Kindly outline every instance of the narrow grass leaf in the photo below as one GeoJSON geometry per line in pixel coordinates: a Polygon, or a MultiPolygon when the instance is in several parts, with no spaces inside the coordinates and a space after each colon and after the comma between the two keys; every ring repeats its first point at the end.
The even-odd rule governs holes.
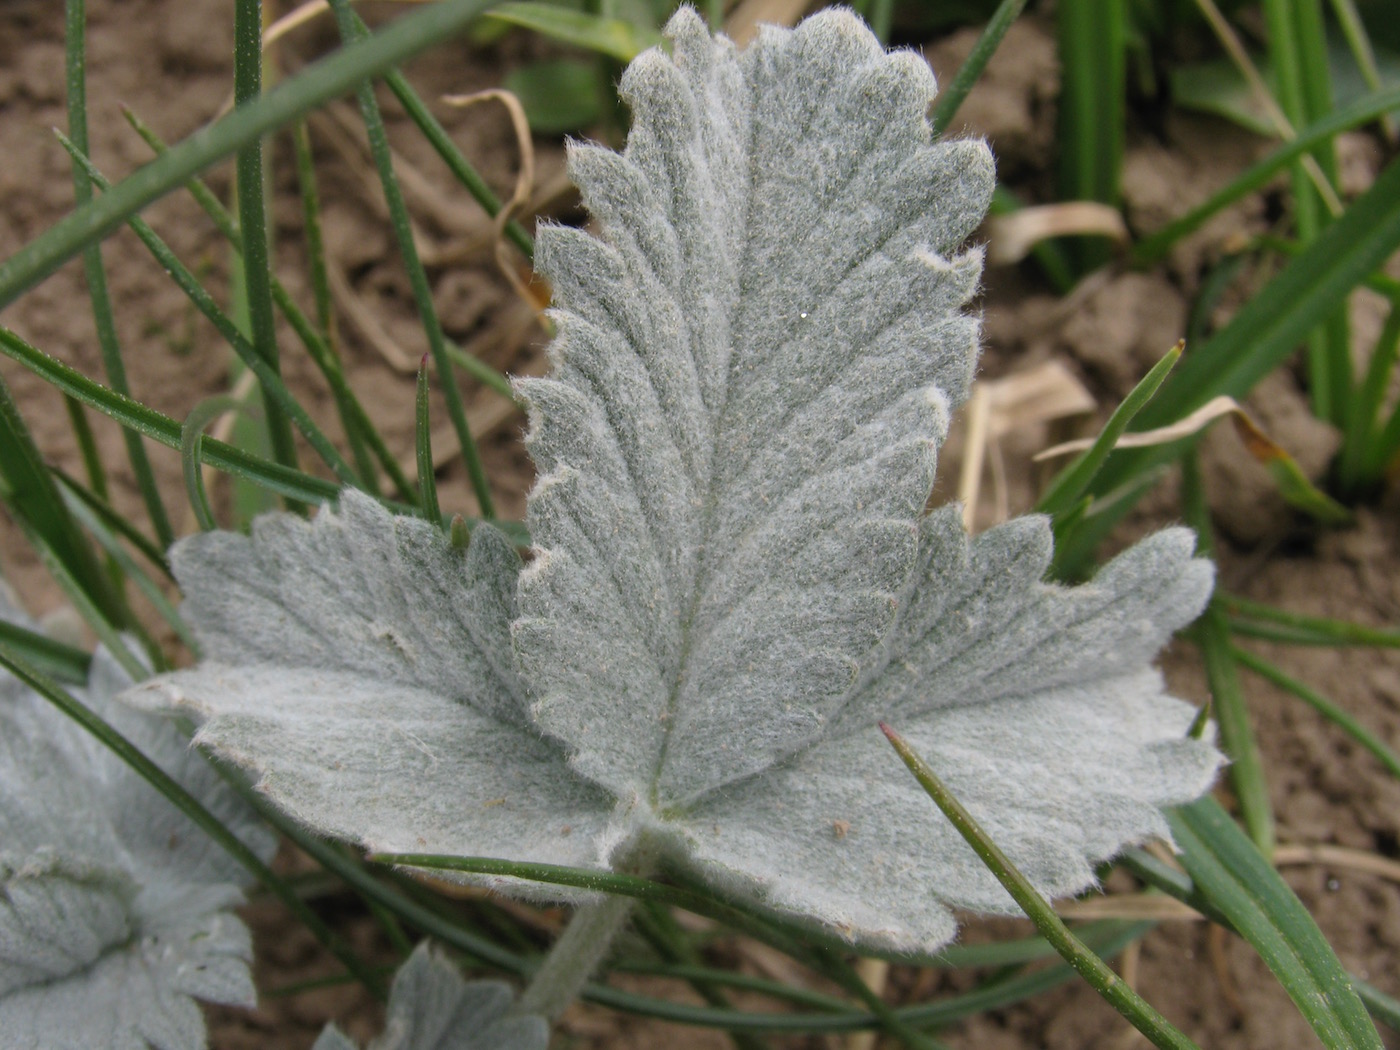
{"type": "MultiPolygon", "coordinates": [[[[1400,247],[1400,161],[1391,161],[1367,192],[1355,200],[1342,218],[1328,226],[1304,252],[1290,261],[1281,273],[1247,303],[1224,328],[1185,356],[1177,371],[1136,420],[1145,428],[1159,426],[1182,416],[1219,394],[1243,398],[1257,381],[1285,360],[1346,296],[1400,247]]],[[[1094,486],[1100,492],[1115,488],[1150,465],[1172,459],[1178,450],[1167,447],[1125,453],[1106,464],[1094,486]]]]}
{"type": "MultiPolygon", "coordinates": [[[[124,394],[129,393],[124,361],[117,333],[100,245],[94,242],[83,250],[83,264],[99,346],[108,380],[112,388],[124,394]]],[[[85,70],[86,66],[86,23],[85,0],[67,0],[65,38],[66,93],[69,135],[78,150],[85,155],[89,152],[85,70]]],[[[154,472],[139,435],[125,430],[123,436],[130,465],[158,543],[166,549],[174,542],[174,532],[155,480],[154,472]]],[[[88,205],[93,198],[91,181],[83,167],[75,164],[73,168],[74,196],[76,206],[88,205]]]]}
{"type": "Polygon", "coordinates": [[[1301,156],[1340,133],[1375,120],[1400,106],[1400,85],[1368,95],[1332,112],[1300,131],[1295,139],[1283,145],[1230,182],[1202,203],[1140,242],[1133,248],[1132,259],[1135,265],[1146,266],[1158,261],[1181,239],[1198,229],[1217,213],[1248,194],[1265,186],[1278,174],[1301,156]]]}
{"type": "Polygon", "coordinates": [[[0,644],[33,667],[36,671],[64,684],[81,686],[87,684],[92,658],[86,651],[73,647],[0,617],[0,644]]]}
{"type": "Polygon", "coordinates": [[[931,767],[890,727],[882,723],[880,727],[902,760],[928,794],[1035,925],[1038,931],[1094,989],[1157,1047],[1185,1050],[1196,1045],[1145,1001],[1069,930],[1050,905],[983,831],[974,818],[946,788],[931,767]]]}
{"type": "Polygon", "coordinates": [[[930,121],[935,135],[940,135],[949,129],[952,120],[990,61],[1008,30],[1026,6],[1027,0],[1001,0],[986,26],[951,82],[943,88],[930,115],[930,121]]]}
{"type": "Polygon", "coordinates": [[[424,354],[417,375],[415,407],[415,438],[416,460],[421,507],[424,518],[436,525],[441,525],[441,513],[437,496],[431,438],[429,407],[428,355],[424,354]]]}
{"type": "Polygon", "coordinates": [[[54,481],[4,380],[0,378],[0,498],[14,517],[29,531],[43,537],[47,547],[106,620],[124,626],[128,623],[128,612],[88,542],[66,509],[54,481]]]}
{"type": "Polygon", "coordinates": [[[1153,397],[1181,356],[1185,343],[1179,342],[1147,374],[1134,388],[1112,414],[1094,444],[1057,476],[1035,506],[1036,511],[1059,518],[1071,510],[1087,491],[1094,477],[1131,421],[1153,397]]]}
{"type": "Polygon", "coordinates": [[[1323,1043],[1333,1050],[1381,1050],[1381,1041],[1346,971],[1297,897],[1218,803],[1210,798],[1168,812],[1181,861],[1199,892],[1227,917],[1232,927],[1252,945],[1279,980],[1323,1043]]]}
{"type": "Polygon", "coordinates": [[[1231,653],[1235,660],[1255,673],[1302,700],[1350,736],[1362,747],[1374,755],[1393,776],[1400,778],[1400,755],[1346,711],[1308,686],[1287,674],[1275,665],[1246,650],[1232,646],[1231,653]]]}
{"type": "Polygon", "coordinates": [[[1250,620],[1281,626],[1292,632],[1286,639],[1289,643],[1334,646],[1371,646],[1387,648],[1400,648],[1400,630],[1370,627],[1348,621],[1297,613],[1235,595],[1221,594],[1217,599],[1231,617],[1230,624],[1231,630],[1237,633],[1247,633],[1251,627],[1250,620]]]}
{"type": "Polygon", "coordinates": [[[139,210],[211,164],[237,151],[244,145],[344,93],[416,53],[450,38],[491,6],[491,0],[442,0],[400,19],[383,30],[320,61],[247,106],[240,107],[210,127],[192,135],[162,158],[141,168],[98,199],[74,211],[0,265],[0,307],[9,304],[87,246],[104,238],[139,210]]]}
{"type": "MultiPolygon", "coordinates": [[[[357,98],[395,236],[430,349],[440,377],[449,418],[457,434],[472,487],[483,516],[491,519],[495,514],[489,483],[467,420],[461,395],[446,347],[446,343],[426,274],[419,258],[405,202],[394,171],[387,136],[371,82],[366,81],[357,88],[357,98]]],[[[347,0],[330,0],[343,41],[349,46],[367,39],[363,23],[356,19],[347,0]]]]}
{"type": "Polygon", "coordinates": [[[200,452],[204,430],[221,416],[231,412],[241,412],[247,407],[240,399],[230,396],[217,396],[202,401],[189,413],[182,428],[180,450],[187,497],[202,531],[212,531],[218,527],[208,500],[202,476],[200,452]]]}

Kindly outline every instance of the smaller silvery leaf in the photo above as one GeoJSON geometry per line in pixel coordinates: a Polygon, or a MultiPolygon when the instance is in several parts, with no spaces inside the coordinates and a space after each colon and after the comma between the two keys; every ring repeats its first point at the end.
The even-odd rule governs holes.
{"type": "MultiPolygon", "coordinates": [[[[204,1017],[194,1000],[250,1005],[255,997],[248,969],[251,947],[247,930],[229,910],[241,902],[245,871],[121,760],[43,698],[6,674],[0,676],[0,1036],[5,1050],[195,1050],[205,1045],[204,1017]]],[[[76,695],[186,788],[258,854],[270,858],[276,838],[167,720],[133,710],[111,699],[131,681],[104,649],[95,654],[87,688],[76,695]]],[[[0,618],[33,629],[33,624],[0,593],[0,618]]]]}
{"type": "MultiPolygon", "coordinates": [[[[384,1032],[370,1043],[367,1050],[545,1050],[548,1040],[548,1026],[542,1017],[510,1014],[513,998],[509,987],[497,981],[465,981],[451,961],[422,942],[400,969],[393,983],[384,1032]]],[[[354,1043],[331,1024],[317,1040],[311,1050],[359,1050],[354,1043]]]]}

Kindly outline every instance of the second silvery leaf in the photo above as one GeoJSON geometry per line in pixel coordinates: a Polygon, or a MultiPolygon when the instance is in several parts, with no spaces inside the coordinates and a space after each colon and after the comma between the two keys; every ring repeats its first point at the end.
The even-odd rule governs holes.
{"type": "MultiPolygon", "coordinates": [[[[522,382],[540,476],[528,503],[536,556],[525,570],[497,531],[480,527],[463,553],[426,522],[393,517],[356,492],[311,524],[285,515],[260,519],[251,539],[216,533],[184,541],[172,557],[209,660],[160,682],[144,702],[181,704],[208,717],[200,739],[263,773],[262,788],[306,824],[386,852],[439,852],[604,868],[653,863],[685,870],[760,905],[833,928],[874,948],[928,951],[953,936],[952,906],[1010,909],[1011,902],[887,749],[875,721],[892,718],[1041,888],[1066,894],[1092,883],[1092,864],[1165,828],[1158,808],[1204,791],[1219,759],[1210,746],[1184,739],[1193,711],[1165,694],[1149,661],[1166,638],[1200,611],[1212,578],[1185,531],[1167,532],[1120,558],[1088,586],[1068,591],[1040,583],[1050,551],[1046,522],[1028,518],[969,542],[953,513],[922,517],[949,411],[965,396],[975,362],[977,323],[962,312],[980,274],[980,256],[953,254],[983,214],[993,176],[982,144],[928,140],[932,75],[914,54],[887,55],[853,14],[826,11],[792,30],[768,29],[742,54],[684,10],[669,25],[675,57],[648,51],[622,78],[635,120],[625,153],[575,146],[569,164],[605,239],[555,227],[541,232],[538,258],[559,303],[551,378],[522,382]]],[[[527,884],[483,879],[515,893],[527,884]]]]}

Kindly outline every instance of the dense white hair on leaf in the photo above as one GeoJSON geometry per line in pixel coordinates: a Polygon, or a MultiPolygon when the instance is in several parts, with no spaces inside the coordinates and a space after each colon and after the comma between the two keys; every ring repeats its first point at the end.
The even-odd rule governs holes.
{"type": "MultiPolygon", "coordinates": [[[[550,226],[539,234],[537,261],[556,293],[550,377],[520,381],[539,478],[528,501],[535,556],[523,571],[501,534],[481,526],[464,554],[428,523],[393,516],[354,491],[310,524],[285,516],[262,519],[250,538],[208,534],[182,542],[173,555],[190,616],[209,646],[206,664],[159,680],[137,702],[182,705],[206,719],[200,739],[262,773],[261,787],[307,825],[384,850],[451,853],[608,868],[641,851],[760,905],[833,929],[873,949],[928,953],[954,935],[951,907],[1009,909],[1010,901],[891,753],[874,723],[891,719],[1040,888],[1061,895],[1092,884],[1094,863],[1166,829],[1159,808],[1194,798],[1208,786],[1220,759],[1210,744],[1185,738],[1193,709],[1165,694],[1150,661],[1171,632],[1195,618],[1209,595],[1212,574],[1184,530],[1169,530],[1132,549],[1079,589],[1044,584],[1051,534],[1042,518],[1020,519],[970,541],[952,510],[924,516],[939,446],[974,373],[978,323],[964,311],[980,276],[981,254],[958,249],[983,216],[994,178],[981,142],[932,142],[925,116],[934,80],[917,55],[885,52],[850,11],[824,11],[791,30],[766,28],[742,54],[684,9],[667,26],[674,52],[648,51],[622,77],[634,124],[623,153],[576,143],[568,162],[602,235],[550,226]]],[[[483,879],[514,893],[527,884],[483,879]]]]}
{"type": "MultiPolygon", "coordinates": [[[[507,985],[494,981],[465,981],[451,961],[426,942],[420,943],[396,974],[389,999],[384,1032],[370,1042],[365,1050],[547,1050],[548,1026],[542,1017],[509,1013],[515,999],[507,985]]],[[[311,1050],[359,1050],[358,1046],[331,1024],[322,1033],[311,1050]]]]}
{"type": "MultiPolygon", "coordinates": [[[[0,1045],[55,1050],[196,1050],[205,1046],[204,1018],[194,999],[251,1006],[256,998],[248,968],[252,948],[247,930],[231,910],[240,903],[247,874],[224,850],[82,727],[10,675],[0,671],[0,1045]]],[[[168,720],[113,702],[131,680],[105,649],[94,654],[88,687],[75,693],[202,803],[265,860],[271,858],[277,839],[168,720]]],[[[36,626],[6,599],[0,583],[0,619],[32,629],[36,626]]]]}

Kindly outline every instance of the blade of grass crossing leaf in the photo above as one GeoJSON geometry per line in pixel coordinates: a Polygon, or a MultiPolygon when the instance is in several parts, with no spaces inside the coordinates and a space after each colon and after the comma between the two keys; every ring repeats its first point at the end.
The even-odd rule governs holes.
{"type": "MultiPolygon", "coordinates": [[[[242,260],[250,326],[250,341],[271,375],[280,376],[280,357],[277,345],[270,286],[269,234],[265,214],[265,172],[261,137],[254,137],[236,153],[235,179],[239,224],[242,235],[242,260]]],[[[234,93],[236,106],[242,107],[258,101],[262,93],[262,0],[234,0],[234,93]]],[[[277,396],[264,388],[265,417],[275,459],[287,467],[297,467],[291,424],[277,396]]]]}
{"type": "Polygon", "coordinates": [[[1149,265],[1165,256],[1174,244],[1206,223],[1212,216],[1248,194],[1263,187],[1279,172],[1304,154],[1342,132],[1377,119],[1400,106],[1400,85],[1356,100],[1301,130],[1295,140],[1285,144],[1219,190],[1208,199],[1136,245],[1132,253],[1133,262],[1140,266],[1149,265]]]}
{"type": "Polygon", "coordinates": [[[55,483],[2,377],[0,377],[0,485],[4,485],[0,496],[16,520],[45,539],[45,543],[107,621],[124,626],[129,623],[129,615],[119,593],[106,575],[97,556],[63,504],[55,483]]]}
{"type": "MultiPolygon", "coordinates": [[[[344,484],[358,486],[358,479],[354,471],[287,388],[275,369],[219,307],[205,288],[143,220],[133,217],[128,224],[157,261],[205,317],[209,319],[237,354],[241,362],[257,376],[266,397],[274,399],[323,460],[344,484]]],[[[82,157],[70,150],[70,154],[87,167],[93,182],[104,189],[107,184],[105,178],[82,157]]],[[[60,140],[67,149],[72,145],[60,134],[60,140]]],[[[290,469],[296,469],[292,464],[282,463],[290,469]]]]}
{"type": "Polygon", "coordinates": [[[343,964],[382,1001],[387,997],[383,986],[335,932],[301,900],[295,890],[265,864],[192,795],[107,722],[47,677],[32,667],[7,646],[0,642],[0,664],[94,736],[202,830],[292,911],[343,964]]]}
{"type": "MultiPolygon", "coordinates": [[[[1252,839],[1265,856],[1271,856],[1275,842],[1274,818],[1263,766],[1232,653],[1226,617],[1220,606],[1212,602],[1194,626],[1193,637],[1201,649],[1212,700],[1212,708],[1220,732],[1222,748],[1230,760],[1229,777],[1252,839]]],[[[1212,530],[1198,458],[1193,450],[1184,456],[1182,462],[1182,501],[1184,519],[1196,530],[1199,553],[1209,557],[1213,550],[1212,530]]]]}
{"type": "Polygon", "coordinates": [[[1094,444],[1056,477],[1037,504],[1036,511],[1055,517],[1065,514],[1084,495],[1098,471],[1131,421],[1153,397],[1181,356],[1184,343],[1178,343],[1147,373],[1112,414],[1094,444]]]}
{"type": "MultiPolygon", "coordinates": [[[[77,580],[57,553],[49,544],[46,537],[23,517],[15,519],[45,569],[83,620],[128,674],[137,679],[143,678],[149,673],[145,663],[132,652],[121,632],[104,614],[81,583],[77,580]]],[[[131,624],[131,629],[139,631],[139,625],[131,624]]]]}
{"type": "Polygon", "coordinates": [[[97,512],[65,486],[63,494],[70,512],[119,566],[125,575],[142,593],[161,617],[176,633],[193,654],[199,656],[200,646],[192,631],[162,588],[125,548],[115,532],[111,530],[97,512]]]}
{"type": "Polygon", "coordinates": [[[1158,1013],[1070,931],[1051,906],[988,837],[975,820],[951,794],[928,764],[914,752],[897,732],[881,722],[880,727],[919,783],[1035,925],[1038,931],[1089,984],[1157,1047],[1185,1050],[1196,1045],[1158,1013]]]}
{"type": "MultiPolygon", "coordinates": [[[[1243,398],[1258,380],[1281,363],[1340,302],[1400,247],[1400,162],[1392,161],[1363,195],[1354,200],[1343,217],[1329,225],[1305,251],[1288,263],[1281,273],[1241,308],[1231,322],[1202,344],[1189,350],[1171,378],[1135,421],[1144,429],[1165,425],[1220,394],[1243,398]]],[[[1104,467],[1094,485],[1096,492],[1109,491],[1149,466],[1178,456],[1179,445],[1122,452],[1104,467]]]]}
{"type": "Polygon", "coordinates": [[[1233,928],[1249,941],[1282,984],[1323,1043],[1334,1050],[1380,1050],[1382,1044],[1349,978],[1303,905],[1218,803],[1209,798],[1167,812],[1181,861],[1199,891],[1227,916],[1233,928]]]}
{"type": "Polygon", "coordinates": [[[0,620],[0,644],[28,663],[39,672],[67,685],[87,685],[92,657],[86,652],[4,620],[0,620]]]}
{"type": "MultiPolygon", "coordinates": [[[[116,330],[100,244],[92,243],[83,250],[83,267],[94,319],[98,342],[109,385],[120,393],[129,393],[124,361],[116,330]]],[[[66,88],[69,136],[78,150],[85,155],[89,152],[85,75],[86,52],[85,43],[85,0],[66,0],[65,50],[66,88]]],[[[123,436],[130,465],[158,543],[164,550],[174,542],[174,532],[160,494],[148,456],[139,435],[125,430],[123,436]]],[[[75,205],[84,206],[93,199],[91,181],[81,165],[73,165],[75,205]]],[[[94,488],[105,500],[105,492],[94,480],[94,488]]]]}
{"type": "Polygon", "coordinates": [[[61,468],[54,467],[53,474],[61,489],[65,502],[76,519],[92,532],[87,523],[90,519],[99,521],[102,529],[132,545],[140,554],[170,582],[175,582],[163,551],[141,532],[126,518],[115,511],[108,502],[64,472],[61,468]],[[73,508],[80,503],[90,514],[91,518],[81,514],[73,508]]]}
{"type": "Polygon", "coordinates": [[[1382,446],[1380,430],[1381,412],[1400,351],[1400,294],[1391,298],[1386,320],[1372,348],[1370,359],[1353,408],[1350,412],[1338,467],[1339,480],[1345,491],[1355,492],[1378,481],[1386,463],[1376,452],[1382,446]]]}
{"type": "Polygon", "coordinates": [[[415,412],[416,431],[415,438],[416,461],[421,508],[425,519],[440,527],[442,518],[437,497],[431,439],[429,399],[428,358],[425,354],[421,361],[417,376],[415,412]]]}
{"type": "Polygon", "coordinates": [[[930,121],[935,134],[942,134],[948,130],[955,115],[986,67],[1011,25],[1019,17],[1028,0],[1001,0],[970,53],[949,84],[943,87],[938,96],[930,116],[930,121]]]}
{"type": "MultiPolygon", "coordinates": [[[[405,501],[416,501],[416,493],[355,393],[349,386],[333,346],[317,328],[297,305],[281,281],[273,274],[271,278],[271,290],[274,303],[286,319],[327,382],[355,457],[359,477],[367,491],[380,498],[373,465],[363,458],[366,444],[405,501]]],[[[236,251],[241,253],[242,237],[232,216],[200,179],[191,179],[185,186],[236,251]]],[[[159,156],[169,148],[132,111],[125,109],[124,114],[133,127],[159,156]]]]}
{"type": "Polygon", "coordinates": [[[452,36],[488,9],[492,0],[441,0],[395,21],[383,30],[328,57],[244,107],[239,107],[214,125],[189,137],[163,158],[138,170],[107,194],[74,211],[0,265],[0,307],[9,304],[91,243],[97,242],[146,205],[216,161],[419,52],[452,36]]]}
{"type": "MultiPolygon", "coordinates": [[[[387,137],[371,83],[366,82],[357,89],[357,97],[394,231],[433,358],[440,376],[449,417],[457,434],[470,480],[483,516],[490,518],[495,514],[488,480],[467,420],[460,392],[445,344],[445,338],[433,301],[426,274],[419,260],[405,203],[393,170],[387,137]]],[[[342,38],[347,46],[365,38],[349,6],[349,0],[330,0],[342,38]]]]}
{"type": "Polygon", "coordinates": [[[1231,652],[1234,659],[1250,670],[1302,700],[1350,736],[1362,747],[1374,755],[1393,776],[1400,778],[1400,756],[1346,711],[1303,683],[1288,675],[1275,665],[1246,650],[1231,646],[1231,652]]]}

